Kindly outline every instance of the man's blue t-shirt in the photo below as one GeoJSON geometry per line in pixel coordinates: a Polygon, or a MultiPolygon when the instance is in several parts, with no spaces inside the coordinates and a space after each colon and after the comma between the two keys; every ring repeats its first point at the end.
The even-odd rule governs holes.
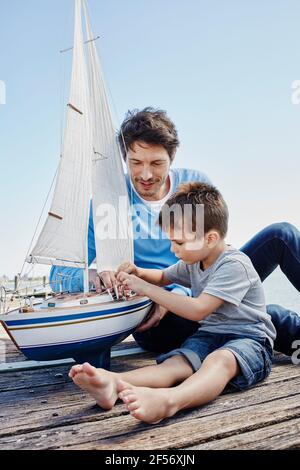
{"type": "MultiPolygon", "coordinates": [[[[150,269],[164,269],[171,265],[175,264],[178,260],[174,254],[170,251],[170,242],[157,223],[157,219],[162,201],[146,201],[142,199],[134,189],[127,174],[126,174],[126,180],[129,198],[133,213],[132,219],[133,223],[134,239],[134,261],[137,266],[150,269]]],[[[59,292],[61,284],[63,291],[76,292],[83,291],[83,270],[76,268],[53,266],[50,273],[50,282],[54,292],[59,292]]],[[[167,197],[176,191],[179,185],[186,182],[200,182],[211,184],[207,176],[200,171],[188,169],[171,169],[170,174],[171,186],[170,191],[167,197]]],[[[88,234],[88,257],[89,265],[93,262],[96,256],[94,230],[93,218],[91,209],[88,234]]],[[[171,290],[175,290],[179,293],[183,293],[188,294],[187,289],[181,286],[172,285],[171,290]]]]}

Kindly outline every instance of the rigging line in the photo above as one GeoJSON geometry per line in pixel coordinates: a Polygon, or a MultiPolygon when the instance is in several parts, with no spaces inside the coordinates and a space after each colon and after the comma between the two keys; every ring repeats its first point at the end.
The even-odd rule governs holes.
{"type": "Polygon", "coordinates": [[[60,167],[60,162],[59,162],[48,193],[44,204],[40,215],[35,229],[34,234],[31,240],[27,253],[20,272],[20,275],[16,288],[17,291],[18,287],[26,262],[27,259],[30,251],[39,226],[41,220],[47,203],[55,181],[56,177],[58,173],[59,165],[60,167]]]}
{"type": "Polygon", "coordinates": [[[18,293],[27,289],[32,289],[41,287],[45,287],[50,286],[55,284],[59,284],[65,280],[73,281],[74,280],[81,278],[82,276],[80,275],[72,277],[71,275],[61,275],[62,279],[49,282],[44,284],[40,284],[30,285],[26,287],[20,288],[19,289],[12,292],[10,293],[14,294],[18,293]]]}
{"type": "Polygon", "coordinates": [[[60,146],[61,152],[62,154],[63,144],[64,131],[65,113],[65,109],[64,105],[65,101],[66,77],[66,62],[63,56],[60,56],[61,69],[60,74],[60,108],[59,112],[60,116],[60,146]]]}

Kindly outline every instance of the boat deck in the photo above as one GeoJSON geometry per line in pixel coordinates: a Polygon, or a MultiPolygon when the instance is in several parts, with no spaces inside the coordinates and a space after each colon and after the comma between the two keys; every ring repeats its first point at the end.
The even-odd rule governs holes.
{"type": "MultiPolygon", "coordinates": [[[[245,392],[223,394],[214,402],[200,408],[181,412],[174,417],[156,425],[148,425],[136,421],[127,412],[124,405],[119,402],[112,411],[104,411],[97,407],[89,396],[75,386],[68,377],[69,365],[44,366],[35,369],[29,362],[19,365],[24,358],[7,338],[0,341],[0,360],[2,367],[0,374],[0,449],[29,449],[33,450],[52,449],[99,449],[106,450],[173,449],[300,449],[300,367],[290,363],[289,359],[283,356],[276,356],[273,372],[266,381],[245,392]],[[11,370],[4,366],[3,362],[14,363],[16,367],[11,370]]],[[[147,353],[140,353],[127,356],[114,357],[112,361],[112,371],[123,371],[153,363],[154,355],[147,353]]],[[[114,349],[114,354],[118,356],[120,352],[120,345],[114,349]]],[[[132,348],[134,344],[126,342],[124,348],[132,348]]]]}

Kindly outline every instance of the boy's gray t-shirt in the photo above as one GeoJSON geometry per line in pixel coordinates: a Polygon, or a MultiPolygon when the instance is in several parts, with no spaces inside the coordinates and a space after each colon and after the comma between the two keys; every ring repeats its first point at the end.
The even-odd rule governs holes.
{"type": "Polygon", "coordinates": [[[222,253],[216,261],[206,270],[202,270],[200,262],[190,265],[180,261],[174,265],[167,268],[163,271],[166,278],[171,281],[191,288],[193,297],[197,297],[202,293],[210,294],[225,301],[217,310],[199,322],[201,330],[221,334],[235,334],[261,338],[269,338],[273,347],[276,331],[266,310],[264,291],[259,277],[247,255],[229,245],[226,251],[222,253]]]}

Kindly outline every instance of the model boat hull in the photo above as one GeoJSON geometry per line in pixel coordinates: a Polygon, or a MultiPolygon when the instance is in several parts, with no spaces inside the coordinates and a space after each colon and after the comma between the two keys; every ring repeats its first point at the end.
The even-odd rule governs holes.
{"type": "Polygon", "coordinates": [[[54,305],[50,300],[45,308],[45,303],[34,307],[34,311],[23,313],[18,310],[13,311],[6,315],[1,315],[0,319],[7,332],[20,351],[29,359],[41,361],[68,358],[87,358],[93,355],[100,354],[132,333],[144,319],[151,307],[152,303],[147,297],[135,297],[129,300],[112,302],[103,300],[98,303],[96,298],[88,305],[79,305],[79,301],[64,302],[61,306],[56,304],[54,308],[48,308],[48,305],[54,305]]]}

